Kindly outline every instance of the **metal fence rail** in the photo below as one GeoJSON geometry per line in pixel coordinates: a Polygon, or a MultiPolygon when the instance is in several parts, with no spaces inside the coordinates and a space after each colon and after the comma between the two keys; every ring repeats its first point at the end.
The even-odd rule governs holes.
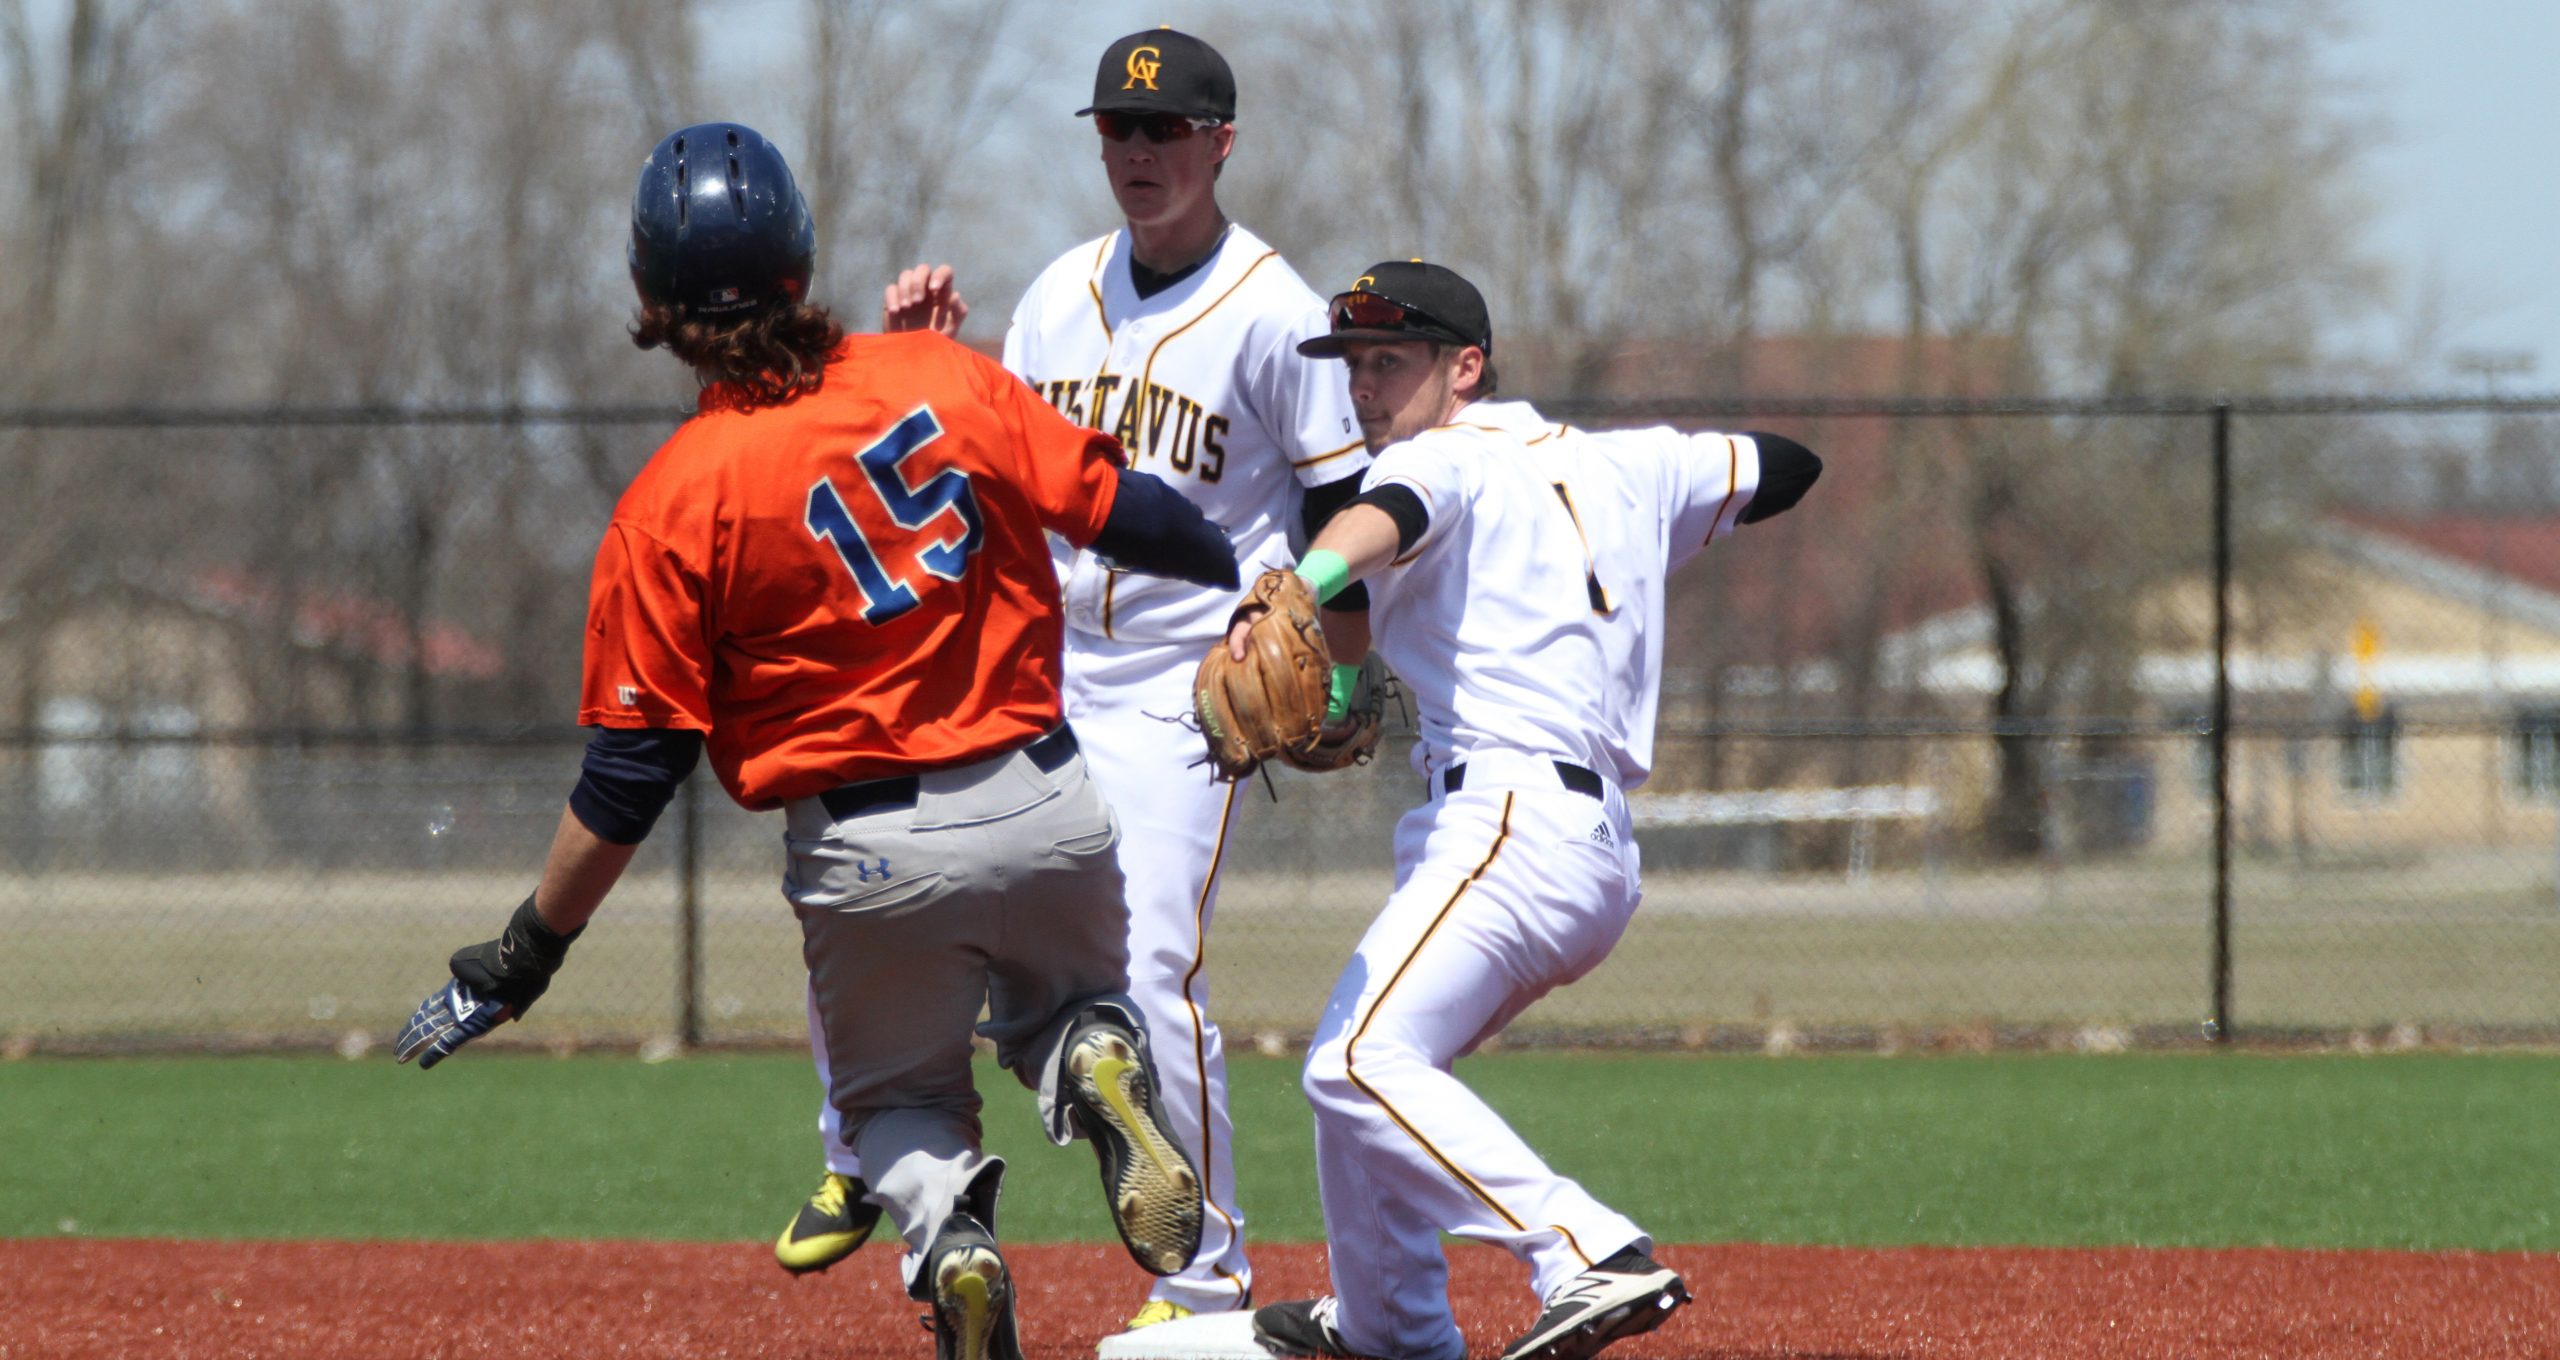
{"type": "MultiPolygon", "coordinates": [[[[2252,401],[1735,401],[1573,408],[1586,425],[1661,421],[1788,431],[1824,453],[1829,472],[1802,510],[1748,531],[1675,579],[1655,775],[1636,801],[1646,903],[1611,962],[1524,1016],[1516,1038],[1717,1045],[2139,1044],[2301,1034],[2383,1044],[2421,1037],[2560,1039],[2560,608],[2560,399],[2299,398],[2252,401]]],[[[0,549],[0,1052],[384,1042],[455,946],[490,934],[529,884],[577,766],[574,695],[586,562],[615,494],[673,420],[668,411],[0,412],[0,480],[30,527],[0,549]]],[[[779,830],[698,781],[666,819],[517,1044],[797,1043],[804,1016],[796,926],[779,896],[779,830]]],[[[1303,1032],[1389,881],[1389,826],[1420,791],[1395,748],[1368,769],[1253,796],[1232,842],[1208,967],[1215,1007],[1240,1042],[1284,1048],[1303,1032]]]]}

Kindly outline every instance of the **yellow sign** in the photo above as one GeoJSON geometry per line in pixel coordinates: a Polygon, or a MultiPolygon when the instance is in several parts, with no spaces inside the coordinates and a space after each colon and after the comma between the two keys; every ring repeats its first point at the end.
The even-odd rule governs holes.
{"type": "Polygon", "coordinates": [[[1160,49],[1153,46],[1142,46],[1132,50],[1127,60],[1126,69],[1129,79],[1123,86],[1124,90],[1134,89],[1142,82],[1150,92],[1158,89],[1156,79],[1162,65],[1160,49]]]}
{"type": "Polygon", "coordinates": [[[2381,707],[2378,689],[2372,677],[2372,669],[2380,650],[2379,630],[2369,619],[2359,618],[2355,626],[2351,644],[2357,667],[2357,685],[2354,696],[2354,706],[2359,720],[2371,722],[2380,717],[2381,707]]]}

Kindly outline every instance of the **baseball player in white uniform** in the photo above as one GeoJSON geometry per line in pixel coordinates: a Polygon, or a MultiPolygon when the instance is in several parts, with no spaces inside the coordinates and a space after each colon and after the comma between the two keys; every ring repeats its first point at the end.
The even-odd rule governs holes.
{"type": "MultiPolygon", "coordinates": [[[[1133,466],[1171,483],[1228,533],[1245,578],[1293,562],[1292,524],[1307,532],[1356,492],[1370,458],[1338,367],[1300,355],[1301,343],[1327,334],[1325,306],[1274,249],[1218,210],[1213,182],[1234,141],[1235,85],[1226,61],[1204,41],[1168,28],[1122,37],[1102,56],[1089,108],[1125,227],[1068,251],[1045,269],[1017,305],[1002,361],[1071,420],[1118,435],[1133,466]]],[[[1240,788],[1210,779],[1196,733],[1173,720],[1191,712],[1190,681],[1203,653],[1226,629],[1232,595],[1126,572],[1101,555],[1061,549],[1067,713],[1093,777],[1118,815],[1131,920],[1129,993],[1145,1016],[1160,1097],[1173,1131],[1206,1175],[1202,1247],[1189,1270],[1157,1281],[1131,1327],[1246,1307],[1253,1293],[1234,1181],[1222,1035],[1208,1014],[1206,943],[1240,788]]],[[[827,1128],[830,1178],[776,1248],[787,1266],[800,1224],[826,1228],[820,1200],[841,1183],[858,1198],[859,1167],[827,1128]]]]}
{"type": "MultiPolygon", "coordinates": [[[[1645,1230],[1553,1170],[1451,1072],[1452,1065],[1542,996],[1596,968],[1621,936],[1640,898],[1638,856],[1624,795],[1647,778],[1660,681],[1665,577],[1713,540],[1791,506],[1820,471],[1813,454],[1783,437],[1651,430],[1590,434],[1548,421],[1523,402],[1493,402],[1492,331],[1478,290],[1439,265],[1380,263],[1332,303],[1330,332],[1301,351],[1345,359],[1362,430],[1376,456],[1360,495],[1328,524],[1297,568],[1324,601],[1365,580],[1375,645],[1417,700],[1422,727],[1414,758],[1428,797],[1396,826],[1396,886],[1331,993],[1304,1069],[1303,1087],[1314,1108],[1333,1296],[1261,1307],[1250,1326],[1203,1318],[1110,1347],[1108,1354],[1249,1354],[1242,1341],[1274,1354],[1456,1360],[1466,1351],[1447,1298],[1442,1232],[1505,1246],[1529,1266],[1543,1316],[1506,1350],[1506,1360],[1575,1360],[1658,1324],[1689,1297],[1679,1277],[1651,1260],[1645,1230]]],[[[1339,663],[1358,659],[1332,631],[1343,615],[1327,607],[1328,644],[1339,663]]]]}

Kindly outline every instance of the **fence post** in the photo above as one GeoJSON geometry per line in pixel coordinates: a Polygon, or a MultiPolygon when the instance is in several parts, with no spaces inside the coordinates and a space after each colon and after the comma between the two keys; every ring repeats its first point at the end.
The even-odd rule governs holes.
{"type": "Polygon", "coordinates": [[[2213,408],[2212,424],[2214,596],[2214,667],[2211,732],[2214,796],[2214,855],[2211,968],[2212,1011],[2208,1023],[2211,1040],[2220,1046],[2231,1043],[2236,1029],[2232,1012],[2230,934],[2232,834],[2229,731],[2231,716],[2230,643],[2232,566],[2230,404],[2222,401],[2213,408]]]}
{"type": "Polygon", "coordinates": [[[677,935],[678,1034],[681,1044],[689,1049],[703,1043],[700,1004],[700,775],[698,771],[681,783],[682,833],[678,846],[677,935]]]}

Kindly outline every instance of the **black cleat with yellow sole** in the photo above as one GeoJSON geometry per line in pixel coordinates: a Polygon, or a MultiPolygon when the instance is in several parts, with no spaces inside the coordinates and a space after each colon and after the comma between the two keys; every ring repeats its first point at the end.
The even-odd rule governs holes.
{"type": "Polygon", "coordinates": [[[800,1207],[775,1243],[775,1254],[778,1264],[795,1274],[822,1271],[853,1254],[873,1232],[882,1211],[862,1199],[868,1189],[861,1180],[831,1172],[800,1207]]]}
{"type": "Polygon", "coordinates": [[[1099,1014],[1084,1019],[1072,1033],[1065,1051],[1066,1098],[1083,1132],[1095,1147],[1112,1217],[1129,1254],[1142,1268],[1158,1276],[1174,1275],[1187,1267],[1199,1249],[1204,1214],[1200,1177],[1186,1152],[1171,1135],[1159,1105],[1142,1046],[1133,1030],[1115,1020],[1099,1014]]]}

